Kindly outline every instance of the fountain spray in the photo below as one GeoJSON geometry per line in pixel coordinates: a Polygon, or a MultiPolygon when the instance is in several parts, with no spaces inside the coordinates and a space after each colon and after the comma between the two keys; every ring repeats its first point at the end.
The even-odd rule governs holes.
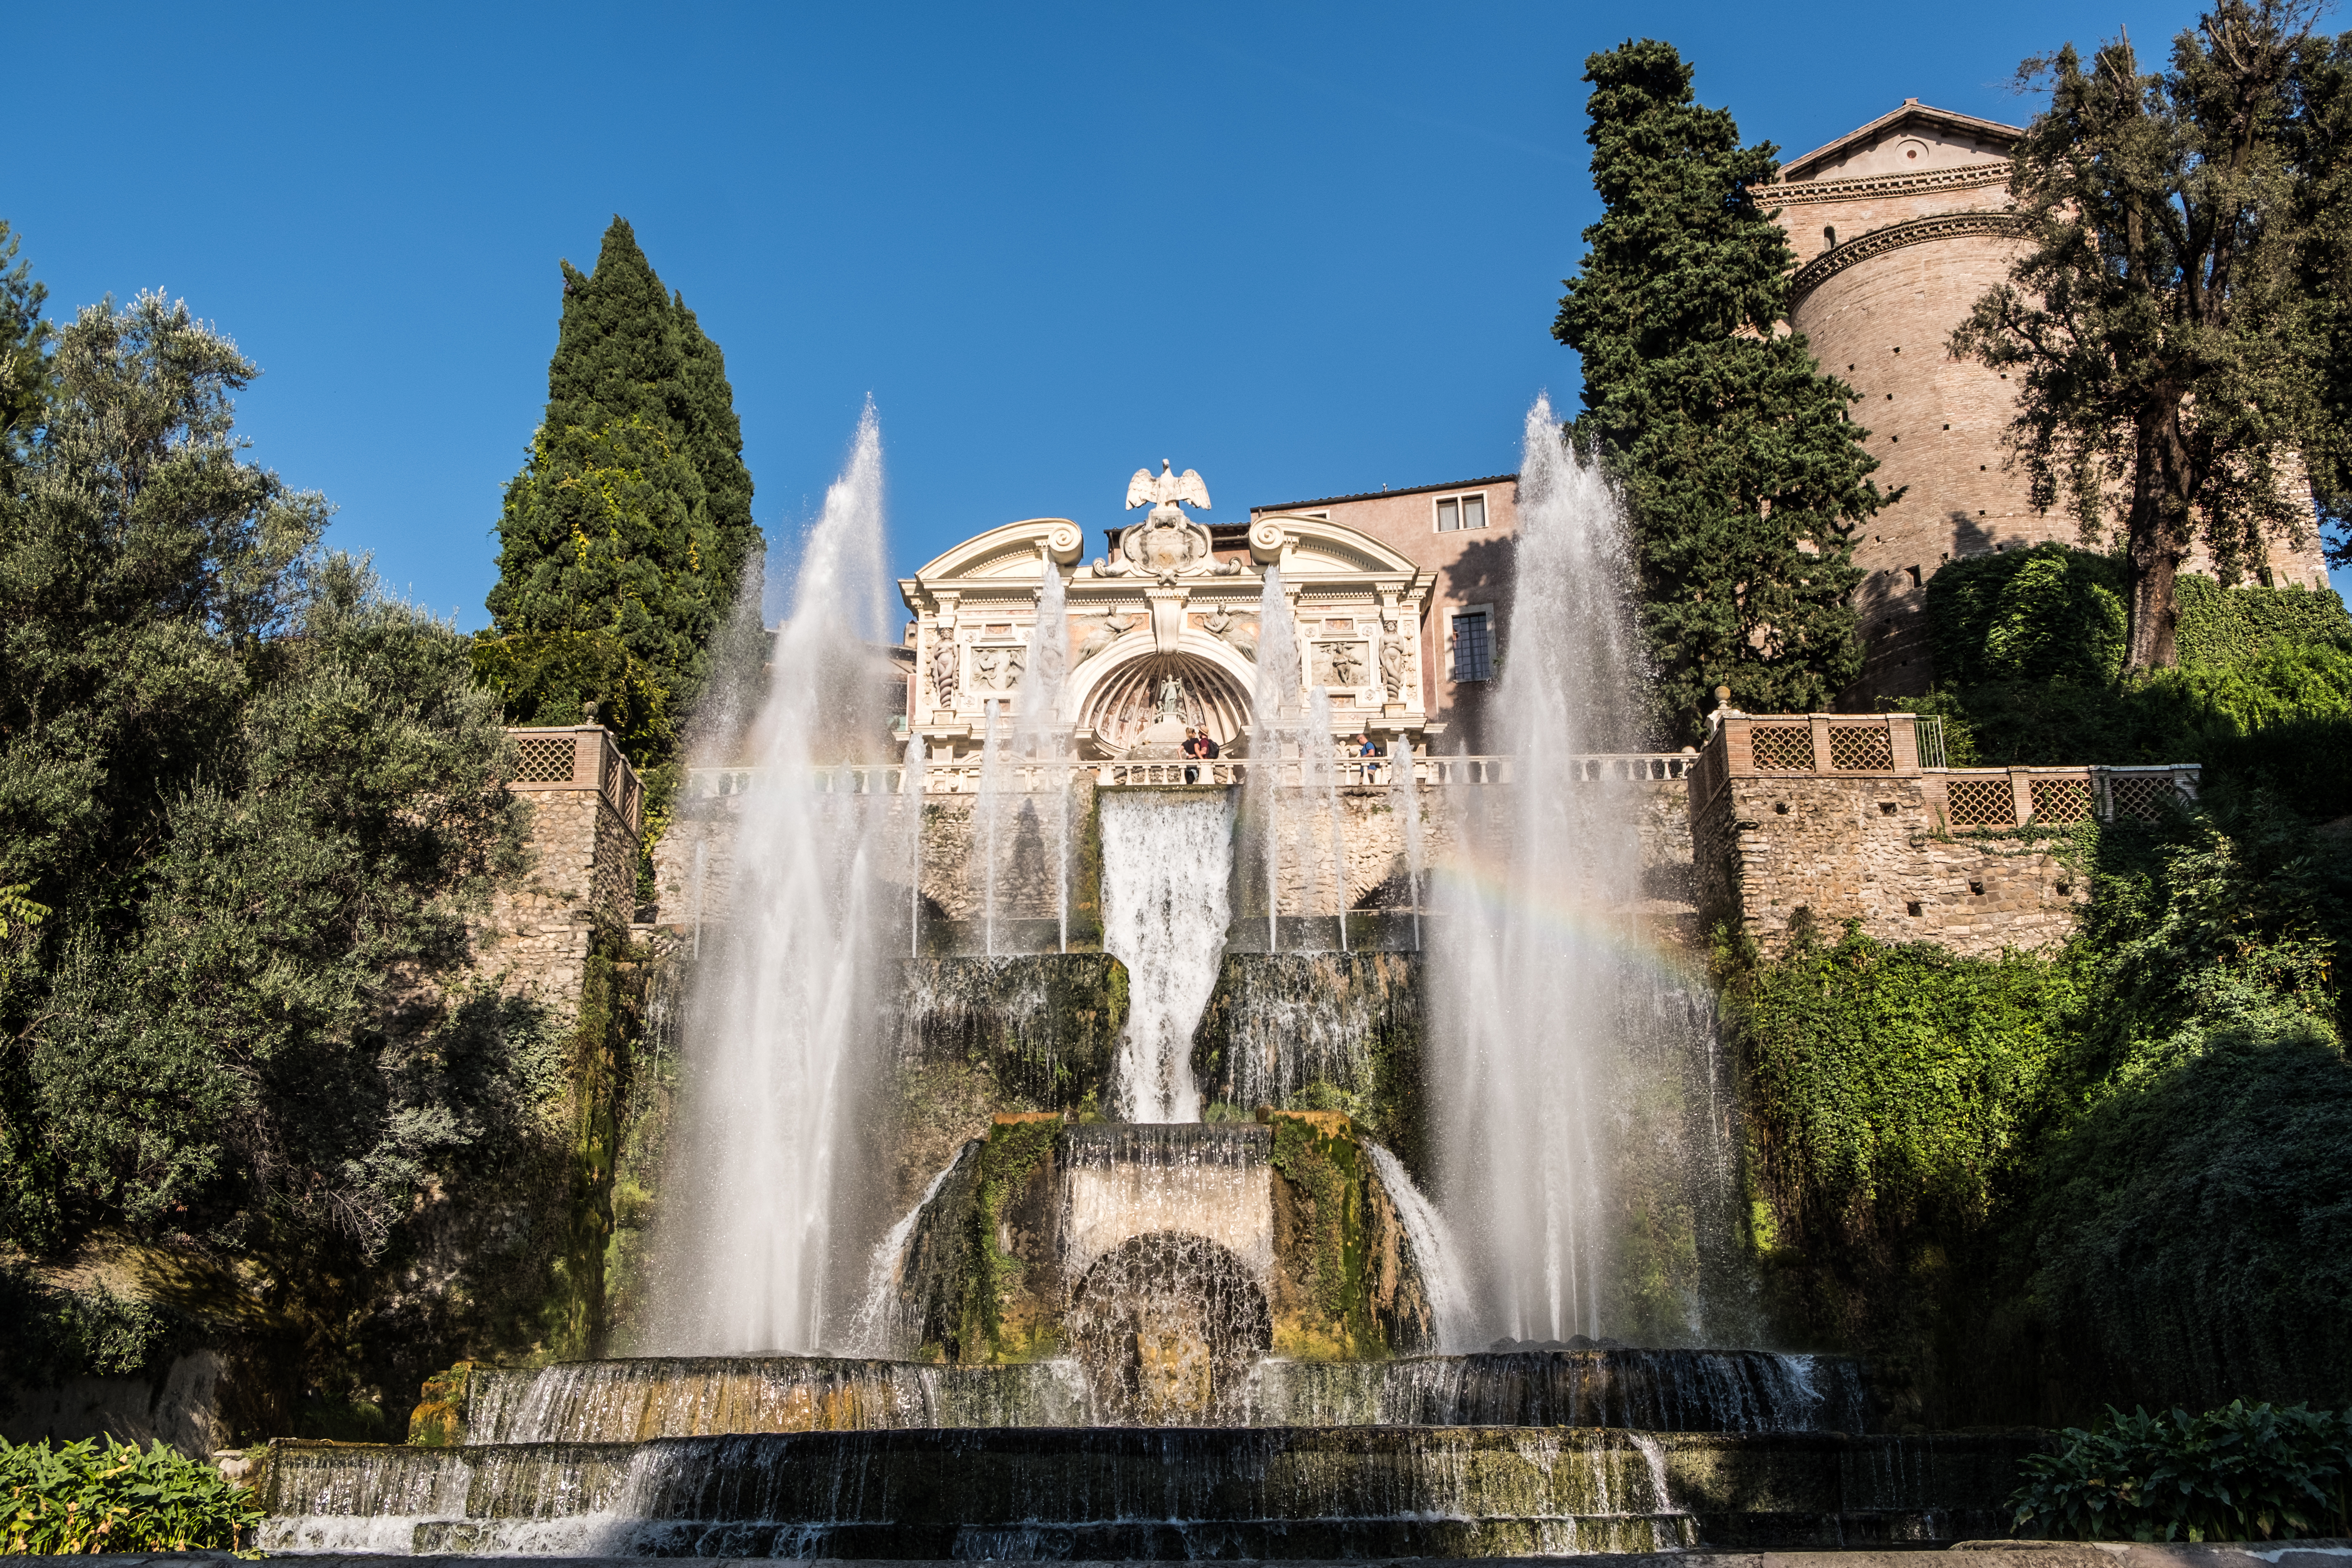
{"type": "Polygon", "coordinates": [[[830,1300],[829,1268],[846,1231],[838,1165],[880,1048],[873,997],[894,982],[880,879],[900,858],[892,851],[901,796],[826,790],[821,766],[842,760],[882,763],[890,753],[869,642],[880,636],[885,572],[879,423],[869,403],[845,467],[805,540],[790,616],[776,636],[770,690],[748,739],[764,784],[743,797],[726,918],[698,973],[685,1052],[679,1131],[656,1236],[656,1298],[646,1349],[671,1353],[814,1350],[822,1341],[830,1300]]]}

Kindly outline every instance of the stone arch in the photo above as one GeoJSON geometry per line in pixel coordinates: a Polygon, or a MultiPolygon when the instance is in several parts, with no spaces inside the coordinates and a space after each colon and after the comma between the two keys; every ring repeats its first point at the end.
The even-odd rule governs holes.
{"type": "Polygon", "coordinates": [[[1123,754],[1140,740],[1142,731],[1157,712],[1157,691],[1161,681],[1171,674],[1181,679],[1185,691],[1182,717],[1185,724],[1207,729],[1222,746],[1230,746],[1246,727],[1250,709],[1246,691],[1215,666],[1189,653],[1150,654],[1109,670],[1086,695],[1077,721],[1092,730],[1098,744],[1112,754],[1123,754]]]}
{"type": "Polygon", "coordinates": [[[1271,1315],[1266,1295],[1252,1269],[1234,1251],[1194,1233],[1162,1230],[1132,1236],[1097,1258],[1075,1283],[1064,1321],[1065,1339],[1088,1378],[1097,1420],[1118,1425],[1179,1426],[1230,1424],[1239,1418],[1249,1366],[1272,1350],[1271,1315]]]}
{"type": "MultiPolygon", "coordinates": [[[[1214,693],[1214,701],[1202,703],[1199,719],[1187,715],[1187,723],[1205,722],[1223,746],[1230,747],[1250,726],[1255,665],[1223,640],[1189,626],[1181,633],[1172,652],[1160,650],[1148,632],[1137,631],[1071,670],[1063,699],[1063,718],[1073,724],[1091,727],[1101,712],[1114,704],[1105,694],[1116,686],[1122,692],[1147,678],[1156,693],[1158,661],[1175,660],[1172,669],[1183,676],[1189,692],[1198,680],[1202,690],[1214,693]],[[1137,666],[1154,666],[1149,678],[1129,674],[1137,666]]],[[[1095,743],[1108,755],[1122,755],[1131,741],[1115,741],[1097,731],[1095,743]]]]}

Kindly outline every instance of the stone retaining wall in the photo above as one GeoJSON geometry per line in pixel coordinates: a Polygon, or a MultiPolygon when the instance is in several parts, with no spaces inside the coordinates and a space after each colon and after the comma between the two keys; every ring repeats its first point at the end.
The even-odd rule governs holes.
{"type": "MultiPolygon", "coordinates": [[[[654,851],[658,921],[664,926],[689,930],[697,916],[697,858],[699,851],[699,910],[706,922],[725,920],[734,890],[734,842],[752,795],[697,796],[679,802],[672,826],[654,851]]],[[[944,795],[924,797],[920,848],[921,887],[927,918],[968,921],[982,914],[987,861],[985,796],[944,795]]],[[[1339,837],[1349,909],[1390,901],[1408,867],[1408,824],[1397,793],[1384,785],[1338,790],[1339,837]]],[[[1517,784],[1431,785],[1418,785],[1423,873],[1470,856],[1500,863],[1511,854],[1517,784]]],[[[1687,912],[1692,859],[1686,783],[1675,779],[1568,784],[1564,788],[1633,790],[1645,910],[1656,913],[1687,912]]],[[[997,824],[998,914],[1014,920],[1048,920],[1055,914],[1053,798],[1042,793],[1004,796],[997,824]]],[[[1285,915],[1328,914],[1334,849],[1330,797],[1292,790],[1284,795],[1278,912],[1285,915]],[[1296,831],[1303,817],[1308,827],[1307,853],[1301,857],[1296,831]]],[[[1097,910],[1096,784],[1084,776],[1071,789],[1068,811],[1072,910],[1097,910]]],[[[880,810],[895,820],[907,810],[907,796],[844,796],[845,809],[880,810]]],[[[1262,902],[1244,892],[1245,902],[1262,910],[1262,902]]]]}
{"type": "Polygon", "coordinates": [[[1733,922],[1772,952],[1784,949],[1793,931],[1806,926],[1832,938],[1847,920],[1858,920],[1864,933],[1884,942],[1927,941],[1971,956],[2054,946],[2068,937],[2088,889],[2056,853],[2066,841],[2047,832],[2028,839],[2018,830],[1953,830],[1943,827],[1943,780],[1934,776],[1798,776],[1731,778],[1696,811],[1693,827],[1696,904],[1703,927],[1733,922]]]}

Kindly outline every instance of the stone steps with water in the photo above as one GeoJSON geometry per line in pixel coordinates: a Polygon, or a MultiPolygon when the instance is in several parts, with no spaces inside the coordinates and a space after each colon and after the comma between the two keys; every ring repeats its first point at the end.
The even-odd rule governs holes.
{"type": "MultiPolygon", "coordinates": [[[[1865,1432],[1871,1424],[1859,1366],[1852,1358],[1692,1350],[1599,1349],[1422,1356],[1359,1363],[1263,1360],[1251,1371],[1235,1417],[1244,1426],[1611,1426],[1649,1431],[1733,1433],[1865,1432]]],[[[627,1358],[530,1369],[472,1368],[456,1416],[474,1446],[559,1442],[631,1443],[657,1438],[835,1430],[1097,1426],[1084,1374],[1069,1361],[978,1368],[832,1357],[627,1358]]]]}
{"type": "Polygon", "coordinates": [[[2022,1457],[2044,1440],[2039,1433],[1856,1437],[1830,1433],[1770,1436],[1461,1426],[840,1432],[666,1439],[636,1445],[541,1444],[425,1450],[285,1442],[272,1447],[261,1482],[265,1551],[905,1558],[1468,1556],[1664,1550],[1698,1544],[1785,1549],[1937,1542],[1995,1532],[2022,1457]]]}

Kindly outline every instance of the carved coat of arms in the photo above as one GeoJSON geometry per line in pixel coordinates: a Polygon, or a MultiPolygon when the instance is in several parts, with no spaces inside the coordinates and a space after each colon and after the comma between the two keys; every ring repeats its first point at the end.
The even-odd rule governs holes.
{"type": "Polygon", "coordinates": [[[1149,575],[1167,584],[1181,575],[1210,574],[1227,576],[1241,572],[1239,560],[1215,564],[1208,528],[1183,513],[1184,505],[1208,510],[1213,504],[1197,469],[1175,474],[1171,462],[1163,458],[1162,470],[1156,476],[1147,468],[1138,469],[1129,481],[1126,504],[1129,510],[1147,504],[1152,508],[1143,521],[1122,531],[1113,558],[1096,561],[1095,571],[1103,576],[1149,575]]]}

